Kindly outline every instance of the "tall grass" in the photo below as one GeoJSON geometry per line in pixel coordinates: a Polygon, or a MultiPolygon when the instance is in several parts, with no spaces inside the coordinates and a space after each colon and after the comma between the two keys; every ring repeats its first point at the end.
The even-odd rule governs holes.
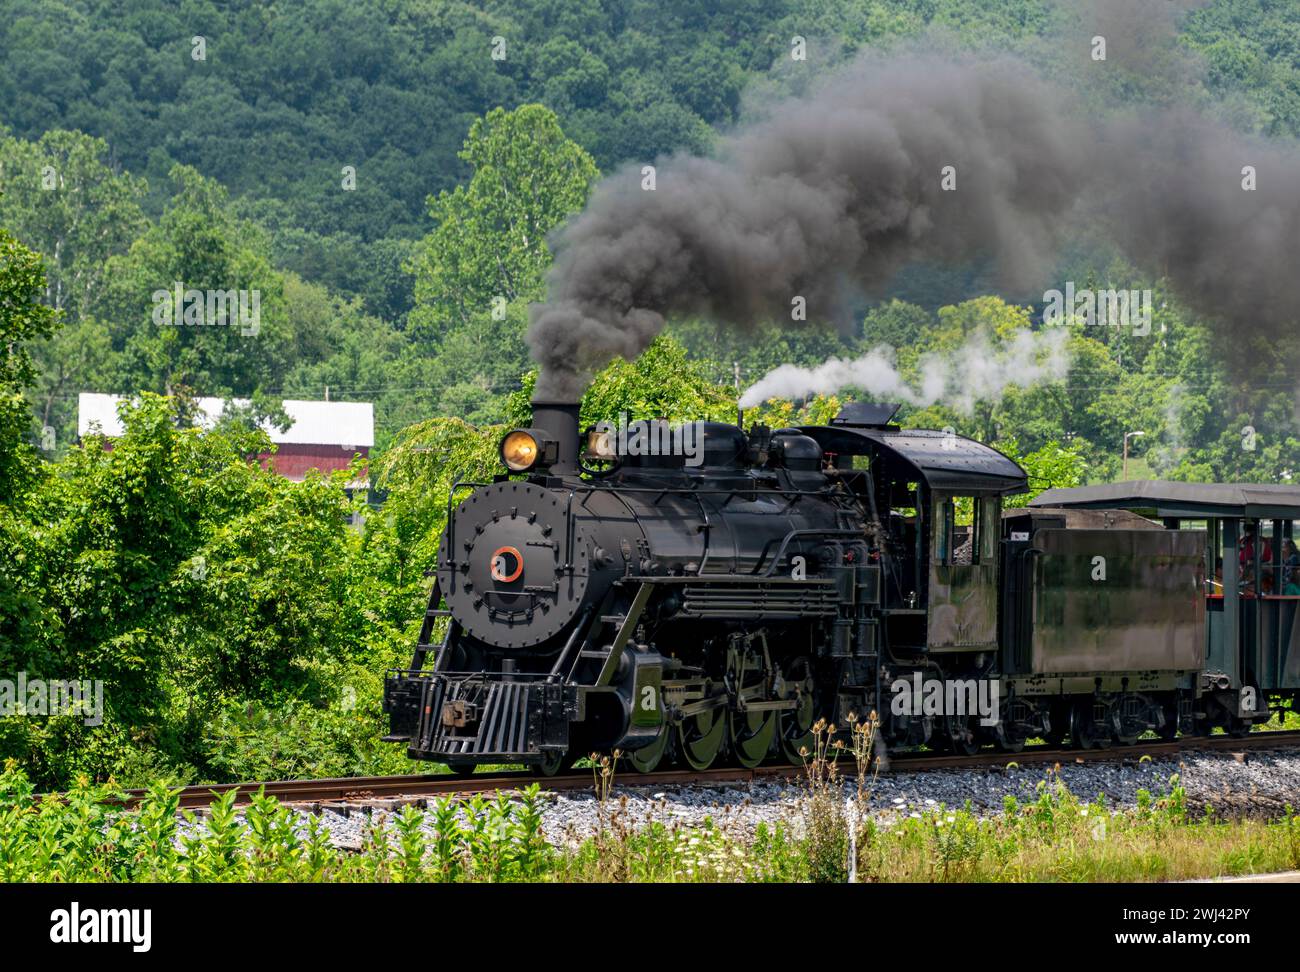
{"type": "Polygon", "coordinates": [[[59,800],[37,800],[26,777],[10,763],[0,775],[0,881],[92,882],[679,882],[920,881],[930,882],[1159,881],[1300,868],[1300,820],[1289,806],[1279,821],[1221,821],[1212,812],[1190,815],[1181,779],[1174,775],[1163,793],[1140,792],[1136,807],[1120,812],[1100,797],[1089,802],[1072,795],[1055,770],[1047,772],[1030,801],[1007,797],[999,813],[938,806],[871,808],[873,720],[868,719],[838,748],[828,726],[819,727],[815,749],[808,754],[798,810],[786,819],[749,828],[725,810],[694,824],[674,823],[662,802],[638,818],[614,789],[615,758],[596,760],[597,826],[594,833],[547,841],[543,795],[535,785],[511,797],[433,800],[426,811],[413,806],[369,818],[359,851],[335,846],[319,818],[297,812],[262,794],[236,809],[233,792],[215,799],[203,819],[178,810],[178,791],[155,784],[134,812],[121,809],[114,786],[80,781],[59,800]],[[835,756],[851,755],[858,766],[855,784],[842,779],[835,756]]]}

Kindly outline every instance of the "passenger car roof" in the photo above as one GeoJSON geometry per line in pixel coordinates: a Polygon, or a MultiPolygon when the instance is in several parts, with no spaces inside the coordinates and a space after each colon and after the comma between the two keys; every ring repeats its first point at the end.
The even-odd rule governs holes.
{"type": "Polygon", "coordinates": [[[1031,507],[1152,510],[1158,517],[1248,518],[1300,518],[1300,486],[1250,483],[1192,483],[1156,480],[1102,484],[1070,488],[1049,489],[1030,502],[1031,507]]]}

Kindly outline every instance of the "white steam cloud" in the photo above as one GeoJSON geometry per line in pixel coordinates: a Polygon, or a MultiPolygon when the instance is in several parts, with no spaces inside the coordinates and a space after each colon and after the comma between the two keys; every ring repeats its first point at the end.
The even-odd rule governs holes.
{"type": "Polygon", "coordinates": [[[856,359],[833,358],[811,369],[788,364],[775,368],[744,392],[738,405],[749,409],[772,399],[804,399],[817,394],[827,395],[850,389],[920,407],[941,404],[969,416],[977,402],[998,402],[1008,388],[1027,388],[1039,383],[1064,380],[1069,370],[1068,335],[1064,328],[1042,331],[1021,330],[1012,339],[995,344],[985,329],[974,332],[960,348],[947,352],[931,352],[920,357],[918,381],[913,385],[897,368],[893,349],[885,344],[856,359]]]}

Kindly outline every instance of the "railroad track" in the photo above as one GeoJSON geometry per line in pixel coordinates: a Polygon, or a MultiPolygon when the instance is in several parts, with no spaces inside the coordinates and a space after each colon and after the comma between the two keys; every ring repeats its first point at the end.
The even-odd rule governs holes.
{"type": "MultiPolygon", "coordinates": [[[[450,775],[408,775],[263,782],[190,786],[180,792],[180,807],[191,809],[205,807],[217,796],[237,790],[236,803],[245,803],[260,790],[286,803],[320,805],[361,806],[434,797],[514,790],[535,782],[550,791],[577,790],[595,787],[592,770],[542,778],[525,771],[459,777],[450,775]]],[[[1144,757],[1165,757],[1188,751],[1218,751],[1241,752],[1292,748],[1300,743],[1300,731],[1266,731],[1238,738],[1226,736],[1190,737],[1172,741],[1148,741],[1131,746],[1086,750],[1059,749],[1046,746],[1027,747],[1019,753],[988,751],[966,756],[899,753],[889,757],[886,771],[891,773],[978,768],[1001,769],[1012,763],[1019,765],[1115,761],[1135,762],[1144,757]]],[[[803,775],[803,767],[774,764],[753,769],[723,768],[709,771],[671,770],[642,774],[624,770],[614,778],[617,785],[659,787],[689,784],[742,784],[757,781],[794,779],[803,775]]],[[[129,789],[124,796],[127,806],[135,806],[145,791],[129,789]]],[[[839,770],[845,775],[855,775],[855,765],[842,763],[839,770]]]]}

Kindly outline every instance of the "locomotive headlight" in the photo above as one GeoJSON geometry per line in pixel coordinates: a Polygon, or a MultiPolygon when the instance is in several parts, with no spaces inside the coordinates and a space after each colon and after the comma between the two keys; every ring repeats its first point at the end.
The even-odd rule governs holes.
{"type": "Polygon", "coordinates": [[[541,451],[539,443],[532,433],[526,430],[516,430],[507,434],[503,439],[500,446],[500,456],[507,468],[514,472],[523,472],[531,469],[538,459],[541,451]]]}

